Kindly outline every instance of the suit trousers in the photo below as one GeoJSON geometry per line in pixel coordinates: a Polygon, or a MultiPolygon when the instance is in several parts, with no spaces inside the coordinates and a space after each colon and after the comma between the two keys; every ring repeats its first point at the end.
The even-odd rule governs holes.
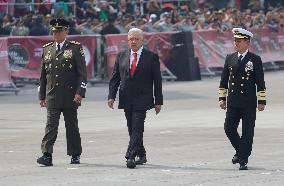
{"type": "Polygon", "coordinates": [[[129,142],[128,148],[126,154],[126,159],[131,158],[129,159],[133,159],[137,156],[141,157],[146,155],[146,152],[143,143],[143,142],[144,122],[146,117],[146,110],[140,110],[126,109],[124,110],[127,123],[128,131],[130,139],[129,142]]]}
{"type": "Polygon", "coordinates": [[[65,108],[61,109],[55,108],[48,108],[47,111],[47,122],[45,130],[45,134],[42,141],[41,148],[43,153],[48,153],[52,154],[53,152],[53,147],[57,137],[58,131],[59,121],[61,113],[62,111],[64,118],[66,131],[67,147],[67,154],[71,156],[74,155],[79,155],[82,153],[81,140],[80,134],[79,132],[77,114],[77,108],[65,108]]]}
{"type": "Polygon", "coordinates": [[[236,150],[236,153],[241,161],[246,162],[247,164],[248,158],[251,154],[253,141],[256,115],[256,108],[252,107],[253,108],[244,108],[228,107],[227,109],[225,122],[224,126],[225,132],[235,150],[236,150]],[[237,130],[240,120],[241,118],[242,120],[242,135],[241,138],[237,130]]]}

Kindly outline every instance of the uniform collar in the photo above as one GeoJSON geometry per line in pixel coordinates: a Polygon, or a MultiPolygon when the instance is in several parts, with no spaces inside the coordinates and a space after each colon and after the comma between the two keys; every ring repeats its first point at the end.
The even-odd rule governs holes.
{"type": "Polygon", "coordinates": [[[245,57],[248,52],[248,48],[244,53],[240,54],[238,51],[238,59],[240,55],[242,55],[242,59],[241,60],[245,57]]]}
{"type": "Polygon", "coordinates": [[[64,41],[60,43],[59,43],[55,42],[57,48],[58,43],[59,44],[60,44],[60,48],[61,50],[63,46],[66,41],[66,39],[64,39],[64,41]]]}

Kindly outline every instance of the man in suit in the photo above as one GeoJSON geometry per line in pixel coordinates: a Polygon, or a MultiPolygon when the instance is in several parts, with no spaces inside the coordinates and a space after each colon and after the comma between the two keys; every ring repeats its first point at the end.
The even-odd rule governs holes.
{"type": "Polygon", "coordinates": [[[86,65],[82,46],[79,42],[65,40],[68,33],[69,22],[64,19],[54,19],[49,22],[51,23],[54,41],[43,46],[43,60],[41,72],[39,93],[40,107],[47,107],[47,122],[45,130],[45,134],[42,141],[41,148],[43,155],[37,159],[37,163],[47,166],[52,166],[52,160],[53,146],[56,140],[58,131],[59,119],[62,111],[64,117],[66,130],[67,146],[67,155],[72,156],[71,160],[71,164],[80,164],[80,156],[82,151],[80,135],[78,125],[77,112],[78,106],[81,106],[81,101],[85,96],[87,84],[86,79],[86,65]]]}
{"type": "Polygon", "coordinates": [[[158,55],[144,48],[143,47],[143,31],[137,28],[131,28],[128,33],[128,44],[130,49],[119,53],[116,59],[112,77],[109,84],[108,106],[113,109],[113,105],[115,100],[118,88],[119,86],[119,102],[118,109],[124,109],[129,134],[130,138],[128,147],[125,158],[127,159],[127,168],[134,168],[138,165],[146,163],[146,152],[143,143],[144,122],[146,117],[146,111],[154,107],[157,115],[160,111],[163,103],[162,86],[162,82],[158,55]],[[134,160],[136,156],[138,159],[134,160]]]}
{"type": "Polygon", "coordinates": [[[256,113],[256,106],[259,112],[265,110],[266,100],[266,91],[261,57],[251,52],[249,50],[250,41],[253,36],[251,32],[241,28],[234,28],[233,30],[236,52],[233,53],[226,56],[224,67],[221,78],[219,89],[219,100],[220,108],[225,110],[227,107],[225,122],[224,126],[225,132],[236,152],[232,160],[233,164],[239,163],[240,165],[239,170],[247,170],[248,157],[250,156],[252,150],[256,113]],[[242,136],[240,137],[237,130],[240,120],[242,118],[242,136]],[[257,92],[255,91],[257,86],[257,92]]]}

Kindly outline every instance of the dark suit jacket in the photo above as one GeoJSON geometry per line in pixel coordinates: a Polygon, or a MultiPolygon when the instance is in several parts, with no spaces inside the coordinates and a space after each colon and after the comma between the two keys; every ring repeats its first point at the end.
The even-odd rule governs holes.
{"type": "MultiPolygon", "coordinates": [[[[266,92],[262,62],[261,57],[257,55],[250,52],[248,52],[241,62],[238,62],[238,53],[237,52],[227,55],[225,62],[224,68],[222,73],[221,78],[219,89],[228,89],[227,103],[228,107],[232,106],[233,107],[239,107],[243,108],[250,107],[257,107],[257,100],[256,85],[257,87],[257,92],[262,94],[258,98],[258,103],[262,104],[266,104],[265,95],[265,90],[266,92]]],[[[226,100],[226,96],[219,96],[219,100],[226,100]]]]}
{"type": "Polygon", "coordinates": [[[62,48],[59,53],[56,53],[56,45],[54,42],[47,44],[43,47],[43,61],[41,71],[40,83],[39,98],[41,100],[46,100],[47,104],[47,108],[75,108],[79,105],[73,101],[75,94],[79,94],[80,96],[85,97],[86,88],[87,84],[86,79],[86,65],[83,51],[81,43],[66,40],[62,48]]]}
{"type": "Polygon", "coordinates": [[[133,77],[130,76],[130,50],[120,52],[117,57],[114,68],[112,77],[109,84],[109,92],[108,99],[115,99],[117,92],[119,86],[119,102],[118,109],[129,109],[131,108],[135,110],[147,110],[152,108],[156,105],[163,105],[162,85],[162,81],[161,76],[159,59],[158,55],[144,48],[143,49],[140,58],[133,77]]]}

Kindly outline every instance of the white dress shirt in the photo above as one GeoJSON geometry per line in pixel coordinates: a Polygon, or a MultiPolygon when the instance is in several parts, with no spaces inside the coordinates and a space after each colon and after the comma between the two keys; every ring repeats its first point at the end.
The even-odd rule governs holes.
{"type": "Polygon", "coordinates": [[[58,44],[56,41],[56,50],[58,45],[59,44],[60,46],[60,50],[61,50],[66,40],[66,38],[63,42],[59,43],[58,44]]]}
{"type": "MultiPolygon", "coordinates": [[[[136,66],[137,66],[142,52],[143,48],[143,46],[136,52],[137,54],[137,61],[136,66]]],[[[132,62],[134,58],[134,53],[136,53],[131,50],[130,61],[130,68],[132,63],[132,62]]]]}
{"type": "Polygon", "coordinates": [[[248,52],[248,48],[244,53],[240,54],[238,51],[238,59],[241,54],[242,56],[241,60],[243,60],[245,56],[248,52]]]}

